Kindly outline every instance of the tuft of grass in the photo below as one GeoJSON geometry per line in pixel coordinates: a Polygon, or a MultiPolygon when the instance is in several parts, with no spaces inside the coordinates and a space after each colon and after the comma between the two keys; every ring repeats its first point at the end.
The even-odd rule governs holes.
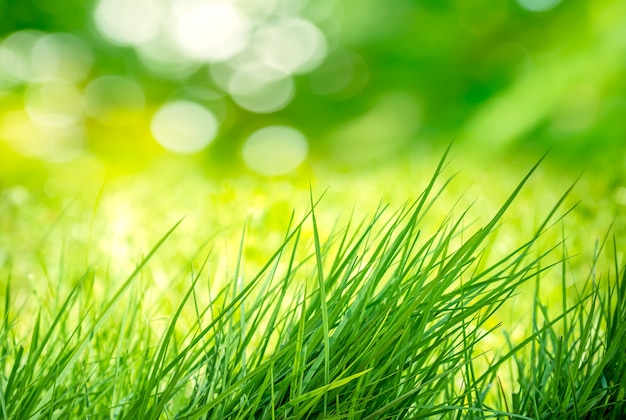
{"type": "MultiPolygon", "coordinates": [[[[562,274],[563,307],[561,313],[553,314],[541,298],[541,283],[538,277],[533,305],[532,334],[527,340],[530,351],[520,352],[515,347],[510,354],[516,365],[519,385],[519,389],[511,395],[511,411],[533,418],[563,418],[616,419],[623,418],[626,411],[626,299],[625,290],[626,270],[619,267],[615,258],[615,267],[605,289],[601,287],[593,269],[583,285],[576,301],[569,306],[566,294],[567,251],[565,247],[562,274]]],[[[606,241],[606,237],[598,250],[597,256],[593,263],[594,268],[606,241]]],[[[615,238],[612,244],[617,252],[615,238]]]]}
{"type": "Polygon", "coordinates": [[[534,234],[497,258],[490,255],[503,217],[540,163],[536,164],[482,228],[466,221],[467,209],[451,209],[442,224],[432,228],[429,211],[449,182],[440,180],[448,156],[446,152],[419,198],[392,212],[381,205],[371,218],[347,223],[324,236],[315,213],[319,205],[310,193],[310,208],[301,219],[292,214],[283,242],[254,275],[245,275],[245,230],[242,235],[234,271],[216,292],[211,288],[210,255],[199,265],[182,270],[190,284],[159,333],[149,321],[154,310],[143,306],[153,256],[167,244],[179,221],[163,236],[110,297],[100,301],[94,292],[95,270],[87,268],[50,318],[45,307],[32,319],[30,337],[16,336],[14,326],[21,309],[13,307],[10,265],[6,267],[4,311],[0,325],[0,412],[5,419],[50,418],[188,419],[211,418],[325,418],[348,419],[417,418],[620,418],[625,414],[626,273],[616,256],[611,279],[597,279],[597,262],[607,240],[600,243],[589,278],[581,281],[578,301],[568,295],[568,257],[566,242],[543,245],[544,236],[569,210],[559,211],[568,192],[550,209],[534,234]],[[497,334],[499,310],[510,302],[523,284],[535,281],[536,293],[528,305],[532,318],[529,334],[517,343],[510,339],[508,348],[492,348],[486,339],[497,334]],[[557,271],[562,283],[563,305],[557,313],[542,300],[541,287],[557,271]],[[514,372],[504,381],[506,368],[514,372]]]}

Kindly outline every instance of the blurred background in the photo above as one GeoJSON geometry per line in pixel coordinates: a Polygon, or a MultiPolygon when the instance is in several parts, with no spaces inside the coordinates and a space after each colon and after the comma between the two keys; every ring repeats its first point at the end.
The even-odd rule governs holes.
{"type": "MultiPolygon", "coordinates": [[[[486,223],[541,155],[551,151],[498,230],[498,253],[525,242],[578,175],[585,173],[561,211],[581,202],[545,240],[551,245],[567,236],[570,255],[583,255],[577,262],[584,279],[595,256],[594,240],[605,237],[610,225],[618,238],[626,236],[626,0],[0,0],[0,265],[11,269],[32,306],[31,292],[52,300],[55,282],[94,265],[103,279],[125,278],[139,259],[181,216],[185,218],[155,275],[165,292],[173,273],[194,255],[203,256],[203,242],[216,246],[216,279],[235,265],[242,227],[247,223],[253,233],[246,243],[245,258],[249,265],[262,264],[281,242],[294,208],[298,216],[309,206],[311,189],[316,199],[325,191],[318,216],[322,238],[349,220],[367,220],[381,202],[396,207],[416,198],[427,184],[444,148],[453,141],[452,162],[442,180],[457,170],[464,171],[446,189],[424,225],[433,229],[473,204],[468,223],[486,223]]],[[[302,239],[312,243],[310,225],[302,239]]]]}
{"type": "Polygon", "coordinates": [[[104,170],[110,173],[138,172],[157,161],[183,159],[184,164],[218,177],[246,172],[266,177],[290,176],[318,164],[345,171],[358,171],[393,162],[396,158],[444,146],[454,139],[461,153],[495,156],[543,153],[547,149],[564,168],[577,168],[595,162],[597,167],[611,165],[621,173],[626,164],[626,2],[619,0],[100,0],[92,1],[0,0],[0,183],[8,185],[46,178],[50,170],[104,170]]]}

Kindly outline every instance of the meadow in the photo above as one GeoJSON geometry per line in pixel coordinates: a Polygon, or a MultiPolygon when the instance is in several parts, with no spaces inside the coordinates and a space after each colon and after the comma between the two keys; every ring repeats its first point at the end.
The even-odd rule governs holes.
{"type": "Polygon", "coordinates": [[[609,177],[563,171],[552,156],[508,157],[504,166],[466,157],[462,147],[444,151],[426,149],[360,174],[333,169],[319,162],[290,176],[270,180],[249,174],[218,179],[198,170],[183,170],[190,162],[172,158],[136,174],[103,177],[98,171],[77,179],[77,168],[55,169],[40,187],[6,187],[1,195],[0,284],[4,296],[0,334],[0,407],[3,418],[372,418],[621,418],[625,412],[626,308],[623,253],[624,222],[619,195],[609,177]]]}
{"type": "Polygon", "coordinates": [[[341,0],[58,0],[0,0],[0,419],[386,419],[391,418],[626,419],[626,297],[624,245],[626,238],[626,77],[626,3],[622,0],[341,0]]]}

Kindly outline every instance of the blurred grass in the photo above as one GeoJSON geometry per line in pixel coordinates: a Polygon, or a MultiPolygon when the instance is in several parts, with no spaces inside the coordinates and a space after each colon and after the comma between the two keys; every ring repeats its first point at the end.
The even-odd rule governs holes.
{"type": "MultiPolygon", "coordinates": [[[[440,152],[430,149],[390,165],[380,165],[362,173],[342,172],[322,163],[293,175],[272,180],[252,175],[242,175],[219,178],[206,173],[191,159],[168,159],[141,172],[108,175],[103,168],[84,163],[53,165],[40,181],[32,177],[30,185],[8,187],[2,190],[0,254],[3,261],[13,260],[13,270],[23,278],[33,278],[32,282],[19,283],[22,290],[42,290],[41,285],[59,283],[54,287],[67,287],[57,280],[81,266],[95,264],[99,270],[127,271],[143,251],[156,241],[164,224],[170,225],[184,216],[169,262],[160,269],[181,265],[211,244],[224,261],[220,266],[221,270],[233,269],[235,263],[233,247],[238,241],[241,227],[247,223],[252,234],[245,247],[245,255],[250,264],[263,261],[281,241],[292,210],[307,208],[310,181],[314,192],[324,193],[323,205],[317,212],[319,230],[324,234],[353,218],[360,219],[372,214],[382,202],[396,208],[405,203],[408,197],[415,197],[428,178],[432,167],[426,163],[440,152]],[[73,257],[61,264],[60,256],[67,253],[73,257]]],[[[451,168],[462,168],[435,204],[428,225],[436,228],[453,208],[462,209],[472,204],[466,220],[481,223],[498,208],[502,199],[515,185],[531,161],[528,157],[479,160],[474,156],[453,151],[451,168]]],[[[593,242],[605,235],[610,226],[618,237],[624,234],[625,224],[620,193],[621,185],[591,171],[582,175],[565,205],[577,205],[568,217],[562,221],[572,253],[580,256],[573,263],[582,271],[593,257],[593,242]]],[[[530,187],[521,192],[517,205],[507,212],[507,221],[498,231],[494,252],[517,243],[536,229],[543,214],[580,174],[573,170],[567,175],[551,155],[537,171],[530,187]]],[[[305,228],[303,233],[311,239],[313,233],[305,228]]],[[[167,287],[164,273],[161,288],[167,287]]]]}

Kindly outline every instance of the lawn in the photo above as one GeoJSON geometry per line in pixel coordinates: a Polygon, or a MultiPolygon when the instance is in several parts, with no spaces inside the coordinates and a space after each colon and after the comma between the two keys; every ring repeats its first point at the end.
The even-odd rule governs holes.
{"type": "Polygon", "coordinates": [[[0,0],[0,419],[398,419],[405,418],[626,419],[626,124],[626,77],[626,3],[622,0],[313,0],[58,0],[0,0]]]}
{"type": "Polygon", "coordinates": [[[250,175],[218,177],[191,167],[188,159],[165,159],[142,171],[113,176],[82,163],[49,167],[45,181],[1,190],[0,285],[4,295],[0,336],[0,409],[4,418],[263,418],[621,418],[625,412],[626,307],[623,258],[624,218],[620,216],[619,171],[579,173],[579,167],[564,171],[556,155],[478,159],[454,144],[450,150],[418,149],[403,158],[361,173],[342,170],[314,161],[293,175],[271,179],[250,175]]]}

